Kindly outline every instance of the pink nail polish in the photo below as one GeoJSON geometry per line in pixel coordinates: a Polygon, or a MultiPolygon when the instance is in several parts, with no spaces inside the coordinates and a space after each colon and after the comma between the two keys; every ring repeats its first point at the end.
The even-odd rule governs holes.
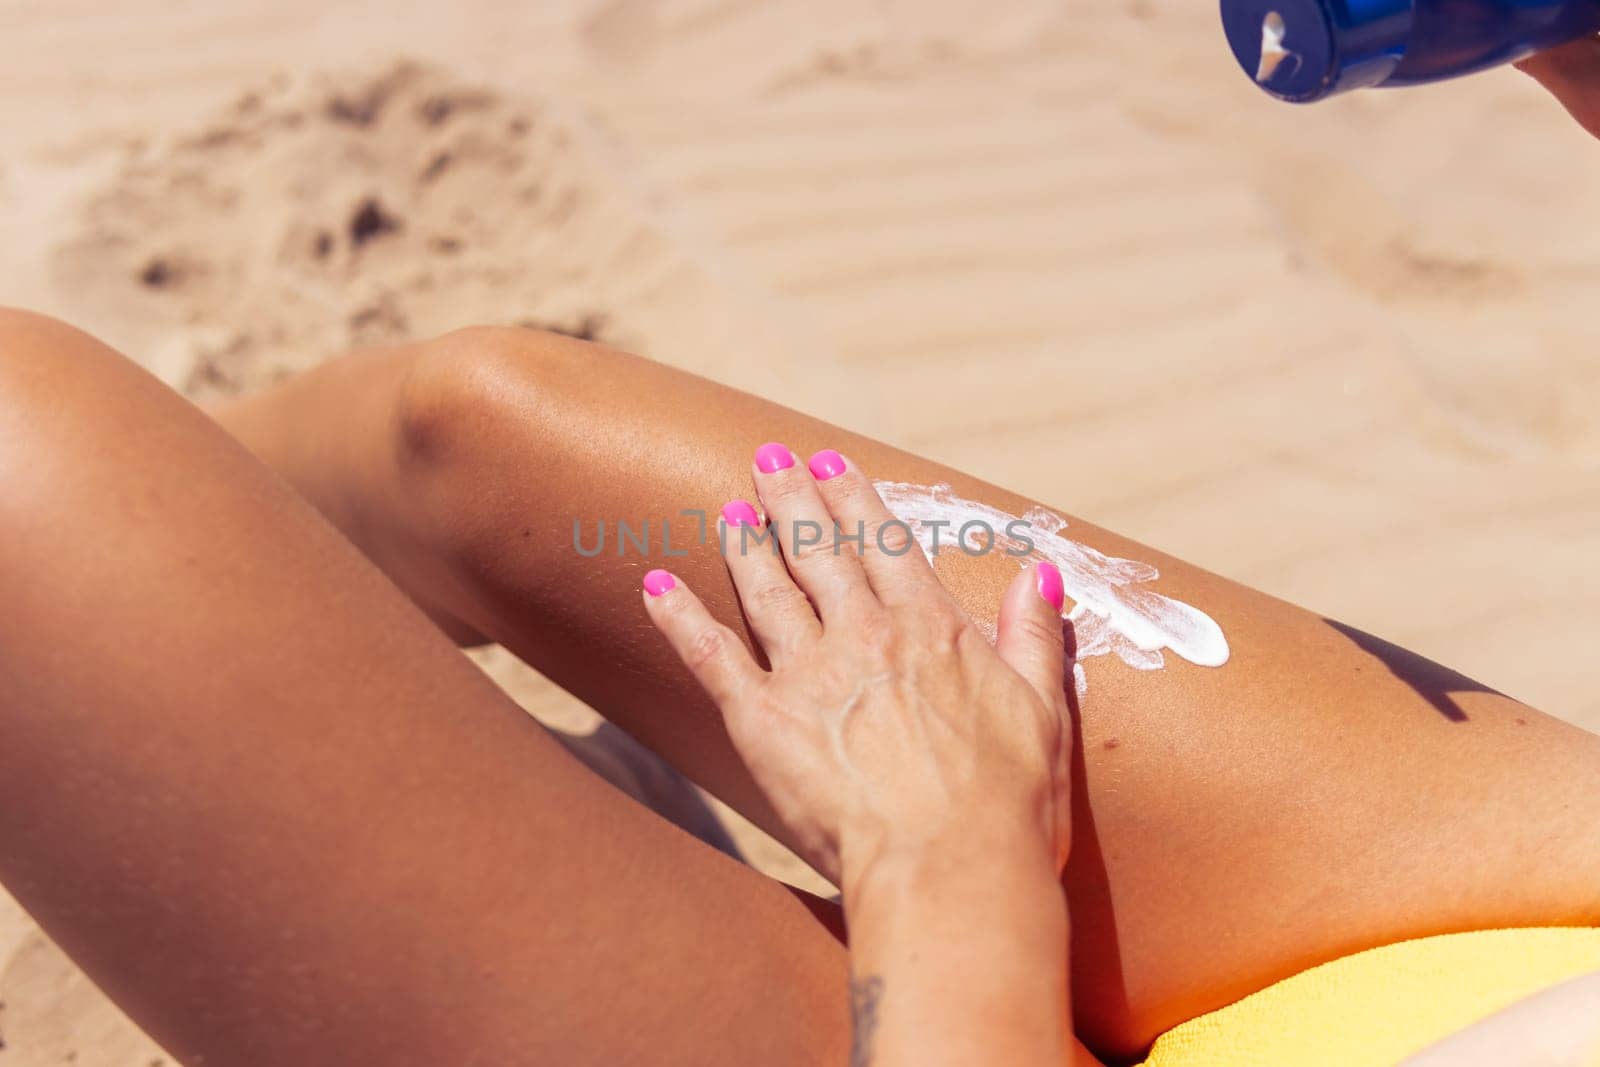
{"type": "Polygon", "coordinates": [[[721,510],[721,514],[726,523],[731,527],[747,526],[753,528],[761,526],[759,518],[753,506],[748,502],[741,499],[732,501],[724,505],[721,510]]]}
{"type": "Polygon", "coordinates": [[[1065,594],[1062,576],[1057,566],[1047,561],[1039,561],[1036,565],[1036,576],[1038,593],[1053,607],[1056,612],[1060,613],[1064,605],[1065,594]]]}
{"type": "Polygon", "coordinates": [[[778,443],[767,443],[755,451],[755,463],[759,470],[769,474],[793,467],[795,460],[793,453],[785,446],[778,443]]]}
{"type": "Polygon", "coordinates": [[[827,449],[818,452],[809,459],[809,470],[818,481],[826,481],[843,474],[846,468],[845,460],[836,450],[827,449]]]}
{"type": "Polygon", "coordinates": [[[643,588],[652,597],[658,597],[675,588],[677,584],[673,575],[666,570],[655,569],[648,572],[643,578],[643,588]]]}

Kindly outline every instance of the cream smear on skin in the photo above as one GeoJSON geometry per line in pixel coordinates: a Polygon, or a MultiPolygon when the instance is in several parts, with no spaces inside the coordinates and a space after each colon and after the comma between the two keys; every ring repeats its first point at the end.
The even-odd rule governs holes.
{"type": "MultiPolygon", "coordinates": [[[[1196,608],[1142,587],[1160,577],[1154,565],[1113,557],[1061,536],[1068,522],[1055,513],[1037,507],[1020,516],[957,495],[948,484],[925,485],[880,481],[874,483],[889,510],[910,526],[912,534],[931,561],[935,548],[980,554],[987,551],[1012,553],[1020,567],[1035,559],[1049,560],[1060,569],[1065,589],[1074,604],[1067,616],[1073,624],[1077,648],[1073,674],[1080,695],[1088,688],[1081,662],[1089,657],[1113,654],[1135,670],[1163,669],[1167,650],[1198,666],[1219,667],[1229,659],[1229,648],[1223,631],[1211,617],[1196,608]],[[1008,536],[1009,530],[1034,542],[1030,553],[1020,536],[1008,536]],[[987,546],[991,529],[995,543],[987,546]],[[957,541],[966,527],[965,542],[957,541]]],[[[981,623],[993,639],[992,624],[981,623]]]]}

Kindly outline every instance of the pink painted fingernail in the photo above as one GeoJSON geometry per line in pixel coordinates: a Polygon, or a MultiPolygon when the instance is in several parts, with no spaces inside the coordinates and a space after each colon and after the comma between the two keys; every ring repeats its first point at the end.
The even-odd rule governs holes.
{"type": "Polygon", "coordinates": [[[1036,564],[1037,588],[1039,593],[1059,614],[1062,610],[1065,596],[1063,580],[1060,571],[1056,565],[1047,561],[1040,561],[1036,564]]]}
{"type": "Polygon", "coordinates": [[[818,481],[825,481],[841,475],[846,470],[846,464],[842,456],[835,450],[828,449],[817,452],[809,461],[809,470],[818,481]]]}
{"type": "Polygon", "coordinates": [[[758,448],[755,453],[755,463],[759,470],[769,474],[792,467],[796,459],[787,447],[779,443],[767,443],[758,448]]]}
{"type": "Polygon", "coordinates": [[[747,526],[753,528],[761,525],[758,515],[753,506],[748,502],[741,499],[728,502],[721,510],[721,514],[726,523],[731,527],[747,526]]]}
{"type": "Polygon", "coordinates": [[[655,569],[648,572],[643,578],[643,588],[652,597],[658,597],[675,588],[677,584],[675,578],[670,572],[660,569],[655,569]]]}

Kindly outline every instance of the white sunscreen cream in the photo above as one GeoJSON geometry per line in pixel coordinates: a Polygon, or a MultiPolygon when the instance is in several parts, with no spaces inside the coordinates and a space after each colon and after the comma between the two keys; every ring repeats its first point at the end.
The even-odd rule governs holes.
{"type": "MultiPolygon", "coordinates": [[[[1160,577],[1154,565],[1112,557],[1062,536],[1068,524],[1063,517],[1037,507],[1020,516],[957,495],[948,484],[924,485],[879,481],[874,484],[890,511],[907,524],[919,546],[932,560],[936,549],[962,551],[974,555],[996,552],[1012,556],[1021,567],[1038,558],[1054,563],[1060,570],[1067,595],[1074,603],[1067,616],[1073,624],[1076,643],[1075,683],[1080,694],[1088,688],[1081,662],[1088,657],[1113,654],[1135,670],[1157,670],[1165,666],[1165,650],[1199,666],[1219,667],[1229,660],[1229,648],[1223,631],[1211,617],[1196,608],[1143,587],[1160,577]]],[[[993,637],[992,623],[981,622],[993,637]]]]}

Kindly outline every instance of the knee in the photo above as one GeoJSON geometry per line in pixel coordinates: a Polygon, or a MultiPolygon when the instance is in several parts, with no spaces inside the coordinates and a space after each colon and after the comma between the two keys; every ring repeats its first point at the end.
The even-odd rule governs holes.
{"type": "Polygon", "coordinates": [[[129,360],[87,334],[53,317],[13,308],[0,308],[0,485],[11,498],[56,476],[108,461],[119,454],[114,441],[143,427],[151,396],[166,389],[129,360]]]}
{"type": "Polygon", "coordinates": [[[11,408],[21,390],[38,385],[46,376],[61,371],[59,353],[83,335],[58,319],[18,308],[0,307],[0,402],[11,408]]]}
{"type": "Polygon", "coordinates": [[[17,308],[0,307],[0,403],[9,409],[28,399],[41,399],[46,392],[63,400],[89,384],[101,382],[107,374],[138,374],[130,361],[88,334],[54,317],[17,308]]]}
{"type": "Polygon", "coordinates": [[[520,493],[555,456],[569,446],[574,427],[573,409],[598,373],[595,346],[563,336],[518,328],[478,327],[460,330],[415,346],[399,382],[387,445],[395,483],[401,486],[410,525],[434,550],[475,577],[495,572],[506,564],[524,523],[526,500],[520,493]]]}
{"type": "Polygon", "coordinates": [[[23,439],[36,440],[41,436],[35,430],[53,430],[59,421],[70,416],[73,396],[72,380],[78,369],[72,356],[86,344],[94,343],[85,335],[52,317],[18,309],[0,307],[0,439],[7,446],[0,450],[0,470],[10,468],[9,459],[19,453],[23,439]]]}
{"type": "Polygon", "coordinates": [[[65,325],[52,317],[20,308],[5,306],[0,306],[0,336],[8,340],[14,335],[30,327],[52,327],[65,325]]]}
{"type": "Polygon", "coordinates": [[[399,458],[407,469],[423,472],[441,466],[452,466],[508,444],[507,435],[514,434],[523,440],[541,418],[550,399],[564,387],[565,368],[580,364],[589,345],[560,335],[516,327],[482,326],[460,329],[419,345],[399,391],[399,408],[395,421],[399,458]]]}

